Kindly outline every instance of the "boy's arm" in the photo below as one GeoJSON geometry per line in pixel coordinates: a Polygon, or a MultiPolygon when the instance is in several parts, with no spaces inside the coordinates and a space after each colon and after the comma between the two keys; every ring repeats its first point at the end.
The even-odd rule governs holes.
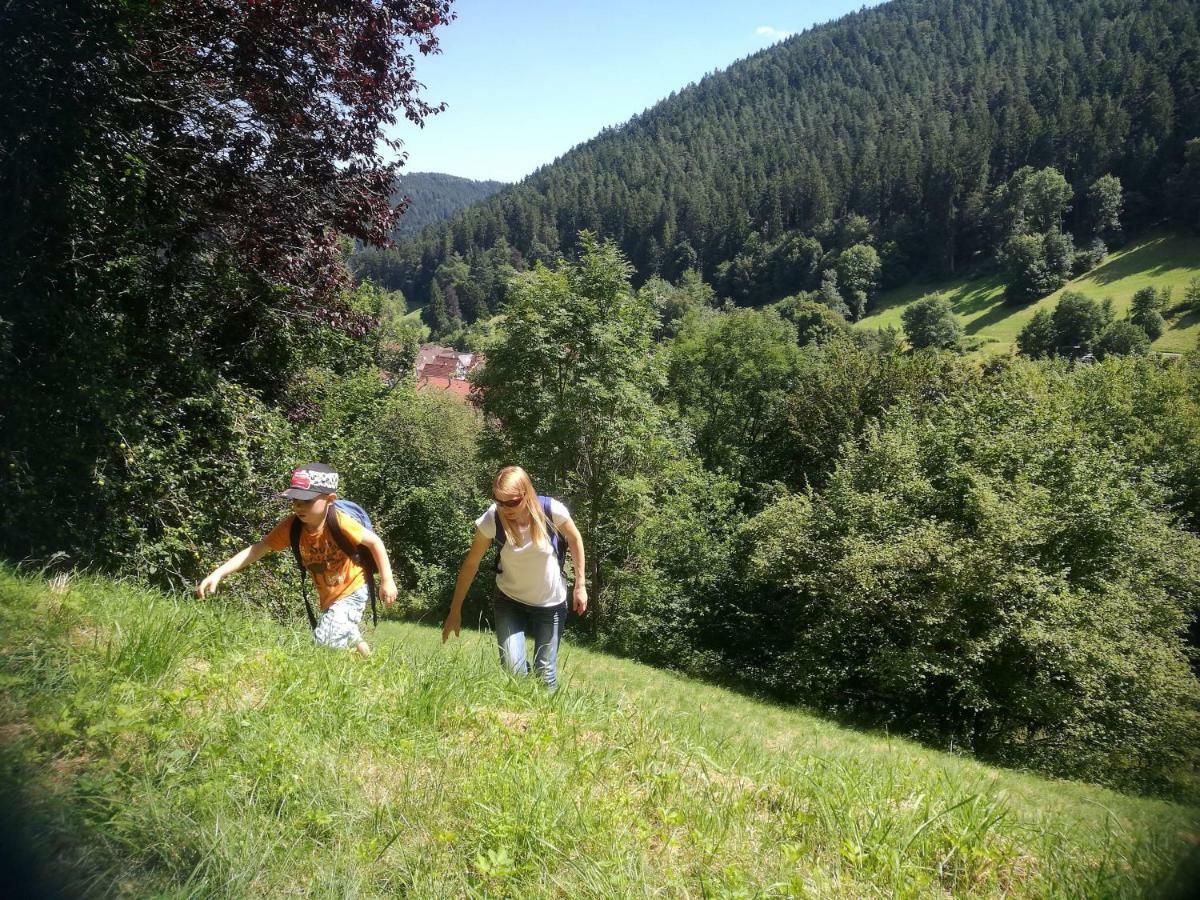
{"type": "Polygon", "coordinates": [[[375,561],[380,577],[380,597],[387,606],[395,601],[397,594],[389,559],[386,549],[381,539],[375,533],[365,532],[362,542],[370,551],[375,561]]]}
{"type": "Polygon", "coordinates": [[[202,599],[214,593],[222,579],[252,564],[269,552],[271,548],[262,540],[248,546],[230,558],[207,576],[200,584],[197,589],[197,596],[202,599]]]}

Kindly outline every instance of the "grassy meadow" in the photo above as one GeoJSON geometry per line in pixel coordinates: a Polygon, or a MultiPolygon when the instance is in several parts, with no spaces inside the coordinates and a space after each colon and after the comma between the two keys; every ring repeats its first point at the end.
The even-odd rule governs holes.
{"type": "Polygon", "coordinates": [[[283,627],[237,607],[236,590],[206,605],[95,577],[52,582],[0,569],[0,759],[8,809],[19,799],[30,845],[43,854],[42,867],[70,893],[174,897],[256,896],[575,897],[1134,897],[1155,895],[1200,837],[1200,808],[1000,770],[884,735],[849,731],[797,709],[781,708],[568,644],[563,647],[563,689],[551,697],[530,679],[513,680],[501,673],[489,635],[473,633],[443,649],[435,628],[386,622],[370,637],[377,653],[369,660],[312,648],[302,615],[283,627]]]}
{"type": "MultiPolygon", "coordinates": [[[[1040,308],[1053,308],[1064,291],[1074,291],[1099,300],[1109,296],[1119,317],[1127,313],[1134,293],[1144,287],[1171,288],[1174,303],[1182,302],[1184,290],[1191,278],[1200,276],[1200,237],[1157,232],[1110,254],[1101,265],[1067,284],[1063,289],[1025,306],[1005,305],[1003,277],[995,271],[979,277],[908,285],[879,295],[874,312],[857,323],[862,327],[902,329],[901,313],[908,304],[930,293],[941,292],[949,300],[964,329],[964,336],[986,354],[1003,354],[1015,349],[1017,335],[1040,308]]],[[[1151,347],[1160,352],[1184,352],[1195,348],[1200,337],[1200,315],[1193,313],[1168,317],[1168,329],[1151,347]]]]}

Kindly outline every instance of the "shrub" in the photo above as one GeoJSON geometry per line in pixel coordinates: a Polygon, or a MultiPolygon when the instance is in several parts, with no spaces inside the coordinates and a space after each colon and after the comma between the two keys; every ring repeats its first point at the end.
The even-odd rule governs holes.
{"type": "Polygon", "coordinates": [[[1130,311],[1130,321],[1142,329],[1151,341],[1158,339],[1165,331],[1166,325],[1161,313],[1167,301],[1167,296],[1152,287],[1147,287],[1139,290],[1133,295],[1130,311]]]}
{"type": "Polygon", "coordinates": [[[962,336],[962,328],[954,316],[950,302],[939,294],[932,294],[917,301],[906,308],[901,315],[906,336],[913,349],[936,348],[946,348],[955,345],[962,336]]]}
{"type": "Polygon", "coordinates": [[[1175,527],[1158,509],[1163,496],[1139,469],[1073,426],[1068,404],[1039,388],[1037,370],[1018,365],[1003,373],[999,390],[955,399],[923,419],[903,410],[868,428],[862,446],[847,445],[827,488],[817,495],[784,497],[751,522],[745,532],[750,597],[774,612],[767,631],[753,608],[745,616],[762,635],[754,675],[784,694],[931,739],[960,744],[997,760],[1123,785],[1162,787],[1195,758],[1200,687],[1192,674],[1183,637],[1200,595],[1200,541],[1175,527]]]}
{"type": "Polygon", "coordinates": [[[1103,359],[1112,355],[1144,355],[1149,352],[1150,340],[1145,331],[1130,321],[1115,321],[1107,327],[1096,344],[1095,351],[1098,358],[1103,359]]]}

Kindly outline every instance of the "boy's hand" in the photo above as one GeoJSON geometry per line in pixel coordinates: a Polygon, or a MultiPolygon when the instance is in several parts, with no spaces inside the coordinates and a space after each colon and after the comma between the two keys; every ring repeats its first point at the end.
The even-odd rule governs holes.
{"type": "Polygon", "coordinates": [[[443,625],[442,638],[444,644],[447,640],[452,632],[455,636],[460,636],[461,624],[461,611],[452,611],[448,615],[443,625]]]}
{"type": "Polygon", "coordinates": [[[393,579],[390,578],[386,579],[381,579],[380,588],[380,596],[385,606],[389,606],[394,603],[397,597],[397,589],[393,579]]]}
{"type": "Polygon", "coordinates": [[[202,599],[213,594],[216,590],[221,580],[221,575],[216,571],[211,573],[201,582],[196,591],[198,598],[202,599]]]}

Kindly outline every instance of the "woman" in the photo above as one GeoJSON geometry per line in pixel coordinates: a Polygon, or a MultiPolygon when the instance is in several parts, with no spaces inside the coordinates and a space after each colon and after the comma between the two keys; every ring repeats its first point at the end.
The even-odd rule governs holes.
{"type": "Polygon", "coordinates": [[[559,560],[553,547],[551,530],[567,542],[576,574],[574,610],[582,616],[587,609],[587,594],[584,582],[585,560],[582,539],[566,507],[557,500],[549,499],[550,522],[526,472],[517,465],[501,469],[492,483],[493,503],[476,521],[473,543],[461,565],[448,617],[443,625],[443,642],[460,633],[462,604],[482,558],[494,539],[501,544],[496,580],[495,626],[502,662],[515,674],[527,673],[526,632],[532,633],[535,644],[534,663],[550,689],[555,689],[558,647],[567,613],[567,590],[559,560]]]}

